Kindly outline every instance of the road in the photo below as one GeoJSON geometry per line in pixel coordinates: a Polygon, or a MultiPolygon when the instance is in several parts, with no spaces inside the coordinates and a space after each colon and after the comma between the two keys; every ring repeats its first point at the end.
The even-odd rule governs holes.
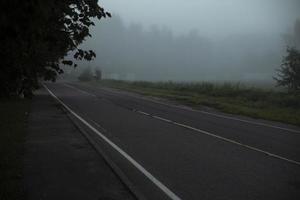
{"type": "Polygon", "coordinates": [[[250,199],[300,199],[300,128],[283,124],[212,112],[196,111],[185,107],[162,102],[126,92],[105,88],[87,86],[73,83],[47,83],[46,86],[53,97],[61,103],[80,123],[117,167],[124,180],[144,199],[184,199],[188,200],[217,199],[250,199]]]}

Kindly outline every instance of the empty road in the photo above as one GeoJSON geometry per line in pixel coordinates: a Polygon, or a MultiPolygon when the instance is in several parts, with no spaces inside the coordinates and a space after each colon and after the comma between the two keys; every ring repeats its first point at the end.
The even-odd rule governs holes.
{"type": "Polygon", "coordinates": [[[300,128],[293,126],[213,112],[197,111],[181,106],[169,104],[126,92],[105,88],[93,87],[72,83],[48,83],[44,85],[51,95],[70,112],[74,119],[79,123],[117,168],[121,177],[137,194],[139,198],[152,200],[169,199],[199,200],[212,199],[233,200],[274,199],[300,199],[300,128]]]}

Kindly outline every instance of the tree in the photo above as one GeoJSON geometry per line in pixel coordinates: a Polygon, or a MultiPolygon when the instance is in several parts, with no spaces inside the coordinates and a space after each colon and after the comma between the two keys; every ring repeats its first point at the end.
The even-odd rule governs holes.
{"type": "Polygon", "coordinates": [[[281,66],[277,71],[277,77],[273,78],[277,81],[277,85],[287,87],[290,92],[299,92],[300,88],[300,51],[294,48],[288,48],[287,50],[287,54],[284,58],[281,66]]]}
{"type": "Polygon", "coordinates": [[[63,60],[69,51],[74,51],[74,58],[81,60],[90,60],[96,56],[92,50],[86,50],[78,49],[78,46],[83,42],[86,37],[91,36],[89,32],[89,27],[94,25],[94,18],[100,19],[111,15],[98,5],[98,0],[27,0],[23,1],[15,0],[8,1],[1,1],[0,5],[1,9],[0,18],[0,54],[1,58],[0,79],[0,97],[15,96],[23,95],[27,97],[31,97],[33,89],[37,88],[40,79],[55,81],[57,75],[64,72],[60,67],[60,64],[71,65],[76,67],[76,64],[69,60],[63,60]]]}

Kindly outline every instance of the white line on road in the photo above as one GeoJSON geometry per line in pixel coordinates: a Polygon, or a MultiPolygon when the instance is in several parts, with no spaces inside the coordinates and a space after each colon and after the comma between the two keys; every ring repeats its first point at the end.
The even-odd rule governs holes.
{"type": "MultiPolygon", "coordinates": [[[[158,104],[166,106],[189,111],[196,112],[213,116],[226,119],[238,121],[255,125],[278,129],[290,132],[296,133],[300,133],[300,130],[297,130],[269,124],[261,122],[252,121],[235,117],[228,116],[220,114],[213,113],[205,111],[193,109],[194,108],[189,108],[176,105],[169,104],[145,97],[133,95],[126,94],[122,94],[125,95],[139,99],[140,99],[158,104]]],[[[110,87],[110,89],[106,89],[105,91],[110,91],[108,92],[120,94],[120,92],[115,90],[113,92],[110,87]]]]}
{"type": "Polygon", "coordinates": [[[141,111],[133,111],[144,115],[148,115],[146,116],[151,115],[147,113],[142,111],[141,111]]]}
{"type": "Polygon", "coordinates": [[[96,126],[102,128],[102,126],[101,126],[96,122],[95,121],[90,119],[96,126]]]}
{"type": "Polygon", "coordinates": [[[114,149],[119,153],[125,158],[142,173],[150,180],[167,195],[170,199],[175,200],[181,200],[181,198],[179,197],[162,183],[149,172],[136,161],[129,155],[119,147],[100,132],[70,108],[59,99],[47,86],[43,84],[43,85],[53,98],[54,98],[66,109],[84,124],[98,135],[114,149]]]}
{"type": "Polygon", "coordinates": [[[171,123],[172,123],[172,121],[158,116],[153,115],[152,117],[166,122],[171,123]]]}
{"type": "Polygon", "coordinates": [[[62,84],[65,86],[76,90],[87,95],[89,95],[95,97],[97,96],[94,94],[92,94],[83,90],[80,89],[72,86],[68,84],[64,84],[66,83],[62,84]]]}
{"type": "Polygon", "coordinates": [[[176,125],[181,127],[195,131],[200,133],[214,137],[227,142],[237,145],[253,150],[267,155],[272,157],[292,163],[300,166],[300,162],[289,159],[263,150],[241,143],[237,141],[220,136],[203,130],[187,125],[170,120],[162,117],[154,116],[148,113],[146,113],[142,111],[135,111],[138,113],[146,115],[162,121],[176,125]]]}
{"type": "MultiPolygon", "coordinates": [[[[211,136],[227,142],[241,146],[261,153],[265,154],[269,156],[289,162],[300,166],[300,162],[296,161],[271,153],[267,151],[262,150],[255,147],[250,146],[231,139],[226,138],[209,132],[203,130],[187,125],[180,123],[161,117],[153,115],[150,114],[139,110],[132,109],[133,112],[139,113],[162,121],[176,125],[182,127],[211,136]]],[[[211,113],[208,112],[195,110],[186,108],[181,109],[189,110],[217,116],[220,117],[225,118],[242,121],[243,122],[250,122],[252,123],[251,121],[239,119],[211,113]]],[[[297,132],[296,130],[279,127],[270,125],[270,127],[275,128],[282,129],[284,130],[297,132]]],[[[153,100],[145,99],[160,104],[182,108],[177,106],[175,105],[171,105],[160,102],[153,100]]],[[[267,124],[253,122],[254,123],[261,125],[267,126],[267,124]]],[[[81,91],[83,91],[74,87],[70,86],[71,87],[81,91]]]]}
{"type": "MultiPolygon", "coordinates": [[[[150,114],[139,110],[134,110],[134,109],[131,111],[135,112],[163,121],[182,127],[211,136],[217,138],[221,140],[235,144],[249,149],[265,154],[272,157],[286,161],[300,166],[300,162],[289,159],[276,154],[271,153],[267,151],[262,150],[255,147],[250,146],[231,139],[226,138],[209,132],[200,129],[187,125],[180,123],[161,117],[153,115],[150,114]]],[[[206,112],[204,111],[193,110],[191,109],[183,108],[181,109],[189,110],[197,112],[202,112],[207,114],[214,115],[225,118],[237,120],[245,122],[249,121],[245,120],[224,116],[206,112]]],[[[283,128],[281,127],[273,126],[269,125],[272,127],[290,131],[298,132],[296,130],[283,128]]],[[[148,101],[153,101],[159,104],[160,104],[182,108],[175,105],[171,105],[160,102],[156,102],[155,100],[150,100],[148,101]]],[[[69,87],[71,87],[78,90],[83,91],[79,89],[71,86],[69,87]]],[[[259,125],[268,125],[263,123],[259,125]]],[[[86,93],[88,92],[82,91],[86,93]]],[[[255,123],[257,122],[252,122],[255,123]]]]}
{"type": "Polygon", "coordinates": [[[102,131],[107,132],[107,130],[98,123],[95,121],[89,118],[90,121],[98,127],[102,129],[102,131]]]}
{"type": "Polygon", "coordinates": [[[213,113],[208,112],[204,111],[197,110],[191,109],[193,112],[198,112],[214,116],[221,118],[230,119],[230,120],[234,120],[246,123],[250,123],[251,124],[263,126],[271,128],[279,129],[282,130],[296,133],[300,133],[300,130],[298,130],[282,127],[268,124],[260,122],[256,122],[248,120],[241,119],[234,117],[227,116],[213,113]]]}

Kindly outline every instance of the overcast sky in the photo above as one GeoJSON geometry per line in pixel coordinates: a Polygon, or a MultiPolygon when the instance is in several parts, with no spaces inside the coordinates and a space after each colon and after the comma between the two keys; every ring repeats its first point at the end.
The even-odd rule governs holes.
{"type": "Polygon", "coordinates": [[[297,17],[300,17],[300,0],[99,0],[99,3],[112,13],[120,15],[124,19],[126,23],[142,23],[146,28],[154,24],[162,26],[167,26],[177,33],[186,33],[193,29],[198,29],[200,34],[207,37],[225,36],[240,34],[269,34],[278,35],[287,32],[292,26],[297,17]]]}

